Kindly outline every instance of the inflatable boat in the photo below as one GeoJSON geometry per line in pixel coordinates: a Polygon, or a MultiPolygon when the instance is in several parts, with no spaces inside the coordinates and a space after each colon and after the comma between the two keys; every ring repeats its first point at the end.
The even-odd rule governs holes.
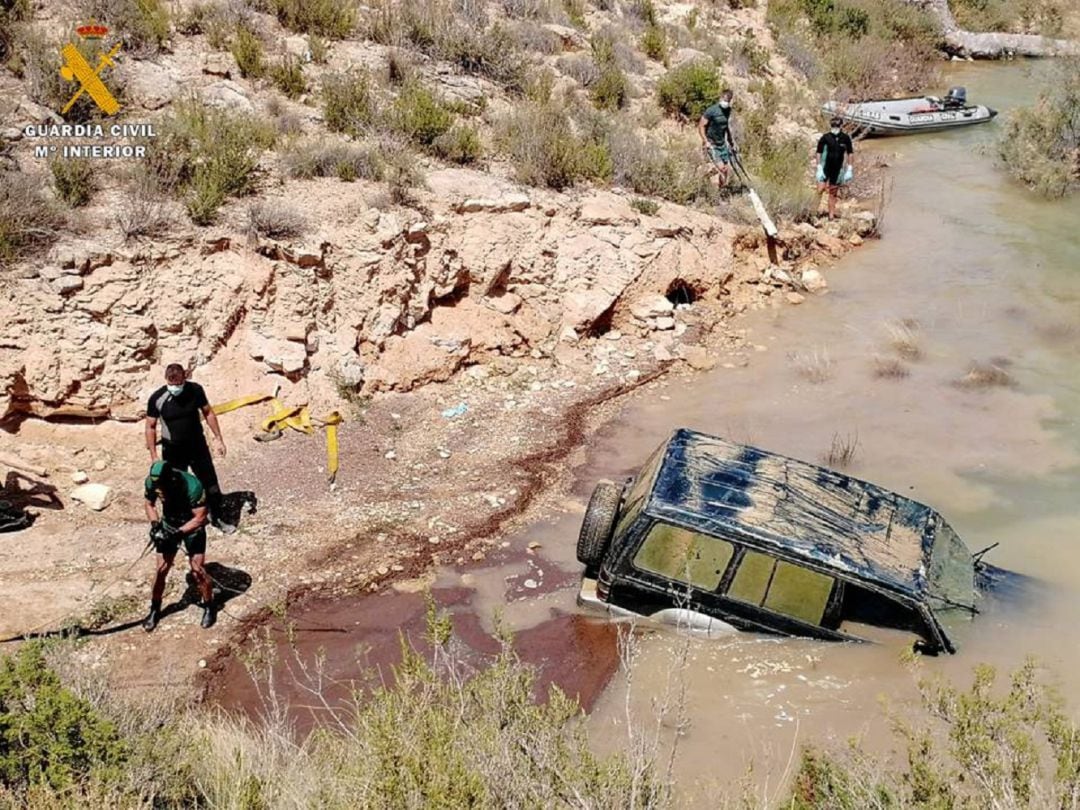
{"type": "Polygon", "coordinates": [[[965,87],[955,87],[950,89],[944,98],[925,96],[888,100],[849,103],[827,102],[822,109],[828,116],[841,116],[855,135],[896,135],[938,131],[989,122],[997,115],[997,110],[981,105],[968,105],[965,87]]]}

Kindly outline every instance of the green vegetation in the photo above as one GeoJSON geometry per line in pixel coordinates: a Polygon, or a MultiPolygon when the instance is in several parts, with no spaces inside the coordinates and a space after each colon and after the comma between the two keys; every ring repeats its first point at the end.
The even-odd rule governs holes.
{"type": "Polygon", "coordinates": [[[855,742],[847,751],[831,752],[811,747],[804,751],[790,799],[782,805],[793,810],[862,810],[869,807],[974,810],[985,808],[1074,808],[1080,791],[1080,729],[1066,713],[1060,697],[1037,682],[1035,664],[1029,663],[1014,673],[1007,692],[995,695],[995,671],[987,666],[976,667],[972,688],[965,691],[940,681],[923,681],[920,685],[925,705],[936,722],[934,726],[918,729],[899,719],[894,722],[895,733],[907,750],[904,767],[888,766],[860,752],[855,742]]]}
{"type": "Polygon", "coordinates": [[[264,49],[260,38],[248,25],[242,24],[237,27],[230,45],[230,50],[237,63],[241,75],[246,78],[258,78],[264,76],[267,70],[264,49]]]}
{"type": "Polygon", "coordinates": [[[341,39],[350,35],[356,27],[357,19],[357,7],[354,0],[261,0],[265,9],[276,16],[283,26],[297,32],[317,35],[333,39],[341,39]]]}
{"type": "Polygon", "coordinates": [[[160,0],[81,0],[78,11],[81,19],[92,19],[104,23],[111,29],[110,36],[123,41],[125,53],[144,55],[158,52],[167,40],[170,32],[170,19],[166,4],[160,0]]]}
{"type": "Polygon", "coordinates": [[[654,216],[659,210],[659,204],[653,200],[637,197],[631,200],[630,204],[633,209],[646,216],[654,216]]]}
{"type": "Polygon", "coordinates": [[[307,85],[302,66],[298,60],[293,57],[287,55],[271,69],[271,78],[275,86],[287,97],[291,99],[297,99],[306,91],[307,85]]]}
{"type": "Polygon", "coordinates": [[[40,179],[23,172],[13,171],[0,172],[0,265],[12,262],[35,251],[43,250],[55,240],[58,229],[65,220],[57,207],[42,191],[40,179]]]}
{"type": "Polygon", "coordinates": [[[517,106],[503,123],[500,142],[509,155],[519,182],[561,190],[587,179],[609,181],[613,171],[608,146],[592,132],[577,133],[570,117],[563,107],[551,101],[538,102],[526,102],[517,106]]]}
{"type": "Polygon", "coordinates": [[[902,0],[771,0],[767,13],[767,19],[784,55],[808,78],[819,79],[829,93],[841,99],[863,99],[924,90],[926,85],[933,83],[935,65],[940,59],[937,49],[941,36],[936,20],[926,11],[902,0]]]}
{"type": "Polygon", "coordinates": [[[327,127],[332,131],[358,136],[368,130],[376,120],[378,113],[377,103],[371,78],[365,71],[356,70],[346,73],[330,74],[324,77],[322,84],[323,111],[327,127]]]}
{"type": "Polygon", "coordinates": [[[593,59],[598,73],[589,86],[590,97],[597,109],[614,110],[623,108],[628,100],[629,82],[617,62],[614,41],[608,35],[597,35],[592,38],[591,45],[593,59]]]}
{"type": "Polygon", "coordinates": [[[1061,197],[1075,190],[1080,184],[1080,58],[1072,58],[1062,62],[1054,72],[1034,105],[1016,110],[1008,118],[998,144],[998,151],[1008,170],[1018,179],[1040,194],[1049,197],[1061,197]]]}
{"type": "Polygon", "coordinates": [[[446,132],[435,139],[432,144],[432,150],[434,154],[442,159],[454,163],[463,164],[473,164],[480,160],[484,153],[483,146],[478,133],[472,126],[461,123],[456,123],[446,132]]]}
{"type": "Polygon", "coordinates": [[[418,81],[411,81],[402,88],[392,107],[389,118],[395,129],[421,148],[430,149],[436,140],[449,131],[454,122],[454,114],[433,92],[418,81]]]}
{"type": "Polygon", "coordinates": [[[978,31],[1013,31],[1057,37],[1062,35],[1069,6],[1066,0],[952,0],[950,6],[959,25],[967,30],[978,31]]]}
{"type": "Polygon", "coordinates": [[[688,121],[696,122],[707,107],[716,102],[723,88],[717,68],[710,62],[703,60],[689,62],[667,72],[657,84],[657,101],[662,110],[668,115],[688,121]]]}
{"type": "Polygon", "coordinates": [[[87,160],[57,158],[50,161],[49,166],[53,179],[54,186],[58,197],[71,207],[78,207],[86,205],[92,197],[96,187],[94,169],[87,160]]]}
{"type": "MultiPolygon", "coordinates": [[[[668,787],[641,750],[601,757],[592,753],[580,708],[555,688],[544,704],[534,702],[535,672],[518,660],[506,639],[501,652],[477,671],[456,657],[449,619],[431,614],[428,639],[435,651],[427,661],[403,643],[403,660],[381,686],[357,694],[341,714],[342,726],[328,725],[308,737],[297,737],[280,712],[270,712],[259,724],[207,712],[128,704],[76,671],[63,680],[49,664],[63,655],[32,643],[0,664],[0,806],[43,810],[60,807],[255,808],[287,807],[354,808],[419,807],[542,807],[575,806],[643,810],[668,804],[668,787]]],[[[251,657],[259,681],[267,674],[268,658],[260,648],[251,657]]]]}
{"type": "Polygon", "coordinates": [[[314,63],[322,66],[328,62],[329,54],[329,45],[325,39],[317,34],[311,34],[308,38],[308,47],[311,58],[314,63]]]}
{"type": "Polygon", "coordinates": [[[641,37],[640,44],[642,50],[648,58],[666,65],[669,53],[669,48],[667,35],[664,28],[654,23],[648,25],[641,37]]]}
{"type": "Polygon", "coordinates": [[[253,116],[206,107],[193,99],[178,103],[172,116],[162,124],[161,133],[152,146],[150,165],[160,188],[182,200],[194,222],[203,226],[213,221],[218,209],[228,196],[241,196],[253,191],[257,166],[262,152],[273,144],[274,136],[273,128],[253,116]]]}

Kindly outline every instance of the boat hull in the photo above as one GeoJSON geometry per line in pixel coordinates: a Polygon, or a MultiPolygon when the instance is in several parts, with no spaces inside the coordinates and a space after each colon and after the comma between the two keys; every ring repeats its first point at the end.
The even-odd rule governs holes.
{"type": "Polygon", "coordinates": [[[889,136],[935,132],[966,127],[991,122],[997,114],[996,110],[980,105],[948,109],[933,109],[936,99],[922,97],[918,98],[844,105],[829,102],[822,108],[826,114],[843,118],[847,126],[863,136],[889,136]]]}

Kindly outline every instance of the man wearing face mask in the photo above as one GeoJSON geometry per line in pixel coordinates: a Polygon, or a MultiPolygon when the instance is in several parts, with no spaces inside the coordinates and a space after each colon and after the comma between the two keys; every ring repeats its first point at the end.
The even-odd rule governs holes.
{"type": "Polygon", "coordinates": [[[817,181],[821,192],[828,191],[828,213],[830,220],[837,217],[836,209],[838,193],[841,185],[852,180],[853,144],[850,136],[842,131],[843,120],[835,116],[830,123],[830,132],[823,134],[819,140],[816,150],[818,156],[817,171],[817,181]]]}
{"type": "Polygon", "coordinates": [[[733,95],[731,90],[725,90],[717,103],[707,108],[699,120],[697,129],[702,142],[702,147],[710,161],[716,165],[718,172],[718,187],[723,188],[727,183],[731,169],[734,147],[731,131],[731,119],[732,113],[731,104],[733,95]]]}
{"type": "Polygon", "coordinates": [[[146,443],[152,462],[158,460],[159,426],[160,432],[161,458],[177,470],[189,470],[195,475],[205,490],[212,525],[226,533],[234,532],[236,528],[220,520],[221,492],[211,453],[201,424],[200,415],[204,418],[215,438],[217,452],[224,458],[226,449],[217,418],[201,385],[187,380],[184,368],[175,362],[167,367],[165,373],[166,385],[156,390],[149,398],[145,426],[146,443]]]}

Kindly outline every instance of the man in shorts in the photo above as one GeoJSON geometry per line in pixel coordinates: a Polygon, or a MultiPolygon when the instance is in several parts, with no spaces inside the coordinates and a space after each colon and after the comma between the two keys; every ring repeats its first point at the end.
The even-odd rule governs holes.
{"type": "Polygon", "coordinates": [[[215,622],[212,583],[205,569],[207,507],[204,489],[197,478],[190,473],[177,469],[168,461],[158,460],[153,462],[144,483],[145,505],[146,515],[151,524],[151,539],[157,551],[157,565],[153,581],[150,611],[142,625],[148,633],[154,630],[159,620],[166,579],[181,543],[188,557],[190,569],[200,594],[203,611],[201,626],[209,629],[215,622]],[[157,507],[160,499],[160,515],[157,507]]]}
{"type": "Polygon", "coordinates": [[[731,104],[733,95],[731,90],[725,90],[716,104],[707,108],[699,119],[697,130],[702,142],[702,147],[710,161],[718,168],[718,187],[723,188],[728,182],[734,150],[734,144],[731,132],[731,104]]]}
{"type": "Polygon", "coordinates": [[[836,207],[839,189],[847,180],[846,174],[853,165],[853,144],[849,135],[842,131],[843,120],[835,116],[830,123],[830,132],[823,134],[816,147],[819,192],[828,192],[828,214],[830,219],[837,219],[836,207]]]}
{"type": "Polygon", "coordinates": [[[165,373],[166,384],[152,393],[146,407],[145,440],[152,462],[158,459],[158,445],[160,439],[161,457],[177,469],[190,470],[202,484],[207,496],[211,524],[225,533],[232,533],[236,527],[221,520],[221,492],[212,456],[202,426],[202,418],[214,435],[219,456],[224,457],[226,450],[219,423],[202,386],[186,378],[186,372],[182,366],[174,363],[167,367],[165,373]]]}

